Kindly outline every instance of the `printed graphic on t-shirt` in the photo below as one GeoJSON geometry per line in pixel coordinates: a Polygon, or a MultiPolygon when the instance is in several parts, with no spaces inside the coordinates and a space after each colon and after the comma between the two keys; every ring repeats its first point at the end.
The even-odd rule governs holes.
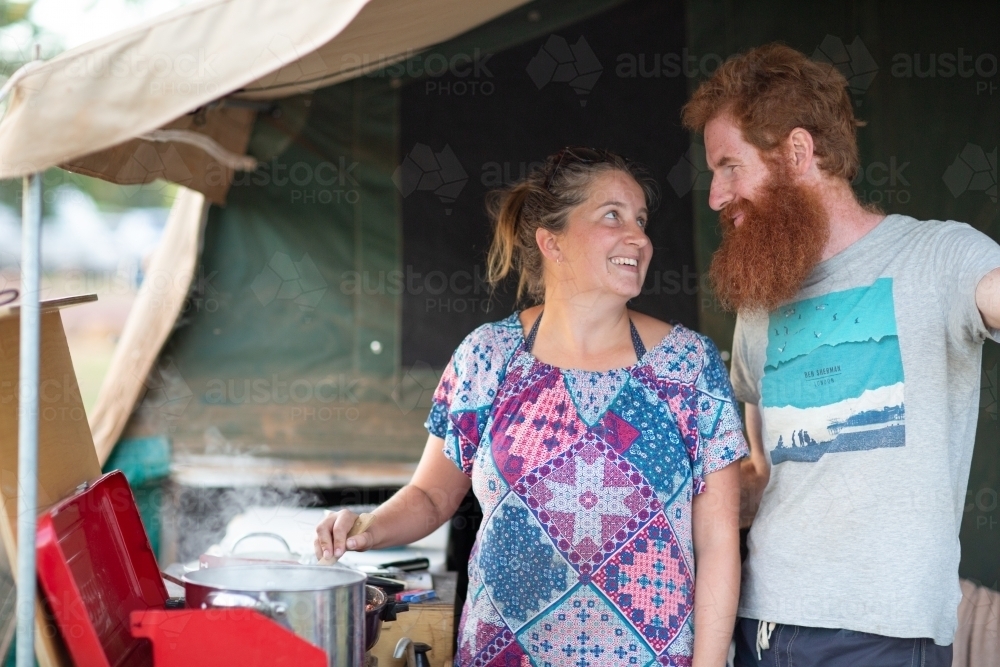
{"type": "Polygon", "coordinates": [[[904,378],[895,317],[891,278],[880,278],[870,286],[835,292],[783,306],[770,314],[767,352],[762,383],[762,415],[765,443],[774,466],[787,461],[816,462],[826,454],[905,446],[904,402],[904,378]]]}

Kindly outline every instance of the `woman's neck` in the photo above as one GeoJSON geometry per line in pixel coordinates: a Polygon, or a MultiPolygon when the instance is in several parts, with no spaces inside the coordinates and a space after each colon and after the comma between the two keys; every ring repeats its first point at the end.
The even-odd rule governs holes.
{"type": "Polygon", "coordinates": [[[553,366],[586,370],[607,370],[633,365],[636,360],[631,338],[626,302],[619,297],[584,298],[580,295],[569,298],[547,292],[544,304],[527,310],[522,314],[522,324],[530,327],[544,309],[544,317],[540,323],[532,353],[540,360],[553,366]]]}

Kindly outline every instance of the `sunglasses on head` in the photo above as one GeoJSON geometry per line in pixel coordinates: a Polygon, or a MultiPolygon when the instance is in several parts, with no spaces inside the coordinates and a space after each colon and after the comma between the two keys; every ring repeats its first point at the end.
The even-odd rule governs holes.
{"type": "Polygon", "coordinates": [[[565,147],[554,155],[555,162],[552,170],[547,177],[543,187],[548,190],[554,178],[561,167],[576,163],[580,164],[613,163],[615,155],[604,149],[597,149],[586,147],[565,147]]]}

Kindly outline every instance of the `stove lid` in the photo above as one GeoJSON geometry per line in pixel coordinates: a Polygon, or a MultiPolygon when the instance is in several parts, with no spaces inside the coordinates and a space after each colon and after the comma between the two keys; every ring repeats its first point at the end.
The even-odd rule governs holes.
{"type": "Polygon", "coordinates": [[[167,592],[128,483],[121,471],[114,471],[101,477],[88,488],[60,502],[39,518],[37,533],[38,576],[64,640],[75,664],[99,667],[128,667],[153,664],[149,640],[131,637],[130,629],[131,611],[164,608],[167,592]]]}

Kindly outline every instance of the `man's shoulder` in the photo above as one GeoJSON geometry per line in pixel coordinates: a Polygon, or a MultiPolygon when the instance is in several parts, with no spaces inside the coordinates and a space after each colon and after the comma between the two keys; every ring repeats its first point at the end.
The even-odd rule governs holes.
{"type": "Polygon", "coordinates": [[[890,214],[880,223],[879,227],[885,227],[885,232],[914,239],[918,239],[929,236],[942,236],[952,234],[964,234],[969,233],[982,234],[967,223],[955,220],[919,219],[910,216],[899,214],[890,214]]]}
{"type": "Polygon", "coordinates": [[[886,218],[892,227],[882,241],[909,264],[918,263],[922,274],[926,274],[928,270],[936,272],[949,271],[964,258],[983,256],[993,257],[1000,253],[1000,249],[994,239],[967,223],[953,220],[919,220],[908,216],[894,215],[886,218]]]}

